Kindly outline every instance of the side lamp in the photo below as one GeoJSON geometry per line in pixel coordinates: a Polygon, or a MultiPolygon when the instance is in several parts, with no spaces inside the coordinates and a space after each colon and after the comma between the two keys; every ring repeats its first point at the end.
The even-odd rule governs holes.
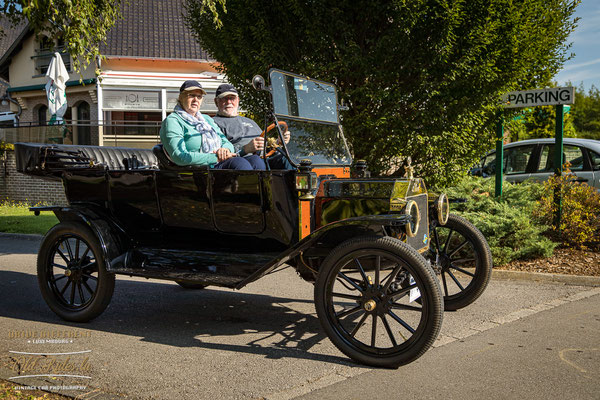
{"type": "Polygon", "coordinates": [[[315,198],[311,192],[316,188],[317,184],[317,178],[316,174],[312,170],[312,161],[308,159],[302,159],[295,178],[296,180],[296,189],[301,193],[300,200],[311,200],[315,198]]]}

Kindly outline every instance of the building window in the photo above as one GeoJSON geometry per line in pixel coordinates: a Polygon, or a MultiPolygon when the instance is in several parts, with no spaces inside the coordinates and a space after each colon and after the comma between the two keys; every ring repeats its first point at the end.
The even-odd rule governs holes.
{"type": "Polygon", "coordinates": [[[42,105],[38,108],[37,113],[37,121],[39,125],[46,125],[48,120],[47,115],[48,117],[48,107],[44,105],[42,105]]]}
{"type": "Polygon", "coordinates": [[[90,106],[87,102],[83,101],[78,104],[77,109],[77,125],[82,125],[76,127],[77,144],[87,145],[91,144],[90,109],[90,106]]]}
{"type": "Polygon", "coordinates": [[[59,52],[61,55],[67,71],[71,72],[71,60],[63,40],[59,39],[55,41],[47,37],[42,37],[38,44],[38,50],[37,48],[33,57],[35,65],[35,75],[45,75],[47,71],[51,60],[55,52],[59,52]]]}

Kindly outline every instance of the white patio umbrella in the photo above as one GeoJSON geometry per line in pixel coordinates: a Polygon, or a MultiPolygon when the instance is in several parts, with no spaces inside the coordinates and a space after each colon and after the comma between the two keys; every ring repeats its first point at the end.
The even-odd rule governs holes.
{"type": "Polygon", "coordinates": [[[48,100],[48,107],[51,117],[50,122],[58,123],[60,124],[67,108],[67,103],[65,90],[67,81],[69,76],[61,56],[58,52],[55,52],[46,74],[48,81],[45,87],[48,100]]]}

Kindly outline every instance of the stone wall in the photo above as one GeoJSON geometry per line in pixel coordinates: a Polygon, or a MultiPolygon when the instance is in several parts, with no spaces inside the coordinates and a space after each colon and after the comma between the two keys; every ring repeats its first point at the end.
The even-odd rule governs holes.
{"type": "Polygon", "coordinates": [[[61,181],[52,181],[22,174],[16,171],[14,151],[7,151],[5,155],[0,157],[0,201],[24,202],[33,205],[41,203],[49,205],[68,205],[63,186],[61,181]]]}

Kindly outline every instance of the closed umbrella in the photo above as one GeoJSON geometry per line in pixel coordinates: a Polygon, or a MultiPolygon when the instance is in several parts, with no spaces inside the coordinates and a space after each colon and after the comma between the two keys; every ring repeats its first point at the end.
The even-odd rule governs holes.
{"type": "Polygon", "coordinates": [[[46,74],[48,81],[45,87],[48,100],[48,107],[50,115],[51,115],[50,122],[60,124],[67,108],[67,103],[65,90],[67,80],[70,78],[60,53],[55,52],[46,74]]]}

